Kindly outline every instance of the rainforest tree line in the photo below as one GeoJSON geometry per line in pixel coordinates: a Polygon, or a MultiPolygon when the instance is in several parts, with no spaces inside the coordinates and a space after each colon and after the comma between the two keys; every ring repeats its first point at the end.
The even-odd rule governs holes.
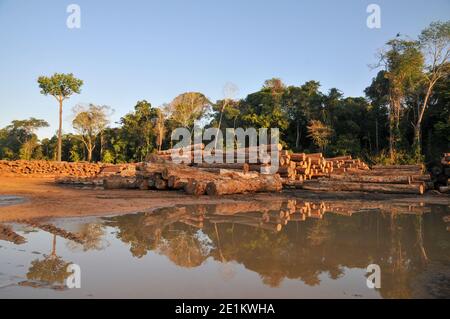
{"type": "Polygon", "coordinates": [[[377,69],[377,74],[365,91],[365,97],[345,97],[337,87],[324,92],[318,81],[312,80],[297,86],[284,84],[280,78],[266,80],[259,91],[251,93],[242,99],[226,98],[213,102],[200,92],[186,92],[174,98],[170,103],[157,107],[145,100],[138,101],[131,112],[121,117],[119,124],[112,127],[109,118],[113,109],[107,106],[92,104],[72,107],[74,134],[63,134],[61,127],[63,102],[73,94],[80,94],[83,82],[70,74],[55,74],[49,77],[39,77],[38,82],[42,94],[52,96],[57,100],[60,114],[60,127],[55,137],[38,140],[36,130],[49,125],[46,121],[39,119],[16,120],[0,130],[0,159],[40,159],[74,161],[99,161],[115,163],[143,161],[147,154],[171,147],[170,134],[174,128],[185,127],[191,130],[196,126],[221,128],[279,127],[281,142],[285,148],[300,152],[324,152],[327,156],[350,155],[360,157],[372,163],[405,163],[428,162],[439,157],[440,153],[450,150],[450,22],[433,22],[414,40],[398,36],[387,42],[372,67],[377,69]]]}

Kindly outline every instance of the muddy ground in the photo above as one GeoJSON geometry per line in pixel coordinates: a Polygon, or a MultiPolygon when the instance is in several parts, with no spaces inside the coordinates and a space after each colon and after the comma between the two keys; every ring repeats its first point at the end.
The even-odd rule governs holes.
{"type": "Polygon", "coordinates": [[[71,186],[63,186],[55,184],[52,178],[0,177],[0,195],[14,195],[24,197],[25,202],[13,205],[0,207],[0,222],[49,217],[69,217],[120,214],[148,211],[155,208],[179,204],[220,203],[241,201],[283,199],[295,198],[302,200],[334,200],[365,201],[369,200],[450,205],[450,195],[439,195],[433,192],[429,192],[424,196],[412,195],[397,195],[356,193],[317,193],[300,190],[287,190],[277,194],[248,194],[219,197],[202,196],[198,197],[187,195],[182,192],[168,191],[114,190],[109,190],[86,188],[78,188],[71,186]]]}

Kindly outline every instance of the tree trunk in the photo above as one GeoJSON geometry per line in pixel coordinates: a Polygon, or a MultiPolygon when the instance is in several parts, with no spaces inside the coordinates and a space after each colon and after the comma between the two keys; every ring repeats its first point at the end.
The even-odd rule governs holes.
{"type": "Polygon", "coordinates": [[[62,119],[63,105],[63,101],[61,97],[59,100],[59,123],[58,138],[57,157],[57,161],[61,161],[62,157],[62,119]]]}
{"type": "Polygon", "coordinates": [[[92,156],[93,150],[91,146],[89,146],[87,150],[88,152],[88,159],[87,157],[88,162],[91,162],[92,160],[92,156]]]}
{"type": "Polygon", "coordinates": [[[297,150],[298,150],[300,141],[300,124],[298,120],[297,119],[296,132],[296,143],[295,145],[297,150]]]}

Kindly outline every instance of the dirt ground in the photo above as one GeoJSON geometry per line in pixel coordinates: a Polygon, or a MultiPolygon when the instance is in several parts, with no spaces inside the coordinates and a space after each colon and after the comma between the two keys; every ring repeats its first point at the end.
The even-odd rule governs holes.
{"type": "Polygon", "coordinates": [[[348,200],[361,201],[370,200],[418,202],[436,204],[450,205],[450,196],[429,194],[424,196],[416,196],[356,193],[315,193],[298,190],[290,190],[277,194],[249,194],[220,197],[214,197],[204,196],[198,197],[186,195],[182,192],[164,191],[118,190],[109,190],[85,188],[77,188],[70,186],[56,185],[51,178],[0,177],[0,195],[14,195],[24,197],[26,202],[16,205],[0,207],[0,222],[49,217],[69,217],[120,214],[147,211],[159,207],[183,204],[218,203],[255,200],[267,200],[283,198],[292,198],[308,200],[348,200]]]}

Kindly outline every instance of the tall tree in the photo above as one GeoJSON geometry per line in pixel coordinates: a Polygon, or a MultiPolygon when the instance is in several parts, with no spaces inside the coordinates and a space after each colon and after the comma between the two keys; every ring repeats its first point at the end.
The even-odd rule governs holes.
{"type": "Polygon", "coordinates": [[[79,105],[74,108],[74,112],[75,116],[72,122],[74,129],[80,134],[80,138],[84,144],[86,148],[87,152],[87,159],[90,163],[92,161],[92,157],[93,151],[96,146],[96,139],[99,134],[105,129],[109,122],[108,117],[108,110],[111,109],[107,106],[101,106],[90,104],[86,107],[79,105]]]}
{"type": "Polygon", "coordinates": [[[150,103],[145,100],[138,101],[134,108],[134,112],[130,112],[121,118],[122,129],[121,130],[122,137],[120,138],[124,141],[127,160],[136,161],[143,161],[147,155],[152,151],[155,134],[154,124],[154,120],[157,116],[157,109],[153,108],[150,103]]]}
{"type": "Polygon", "coordinates": [[[61,161],[62,145],[62,120],[63,104],[64,100],[68,99],[71,95],[75,93],[79,94],[81,92],[81,88],[83,81],[74,77],[72,73],[67,74],[56,73],[49,77],[45,76],[40,76],[37,81],[41,90],[41,94],[50,95],[56,98],[59,104],[59,121],[58,138],[57,161],[61,161]]]}
{"type": "Polygon", "coordinates": [[[203,115],[205,115],[210,108],[211,107],[211,103],[207,97],[201,93],[197,92],[187,92],[179,95],[168,105],[167,110],[169,115],[171,119],[175,124],[192,130],[194,126],[195,121],[199,120],[203,115]]]}
{"type": "Polygon", "coordinates": [[[157,109],[156,110],[156,117],[153,119],[154,123],[154,128],[156,136],[156,143],[158,147],[158,150],[161,151],[161,149],[166,132],[166,127],[165,123],[166,119],[166,114],[165,114],[163,109],[159,108],[157,109]]]}
{"type": "Polygon", "coordinates": [[[397,145],[401,138],[399,125],[405,98],[408,93],[415,89],[422,74],[422,70],[424,61],[423,56],[419,49],[418,42],[399,39],[394,39],[387,42],[388,49],[381,54],[381,64],[383,64],[386,70],[385,75],[389,82],[389,128],[390,132],[389,143],[389,148],[391,161],[395,160],[397,145]]]}
{"type": "Polygon", "coordinates": [[[425,93],[422,102],[417,104],[417,114],[416,122],[414,126],[414,148],[417,154],[421,154],[421,126],[425,110],[426,110],[429,104],[430,97],[432,96],[434,88],[437,82],[450,74],[450,65],[449,61],[450,55],[450,20],[444,23],[440,22],[434,22],[428,27],[422,31],[419,37],[419,43],[425,58],[426,65],[422,87],[425,93]]]}
{"type": "Polygon", "coordinates": [[[324,152],[326,147],[329,143],[332,135],[333,135],[333,130],[318,120],[312,120],[308,126],[308,130],[309,136],[319,148],[321,152],[324,152]]]}

